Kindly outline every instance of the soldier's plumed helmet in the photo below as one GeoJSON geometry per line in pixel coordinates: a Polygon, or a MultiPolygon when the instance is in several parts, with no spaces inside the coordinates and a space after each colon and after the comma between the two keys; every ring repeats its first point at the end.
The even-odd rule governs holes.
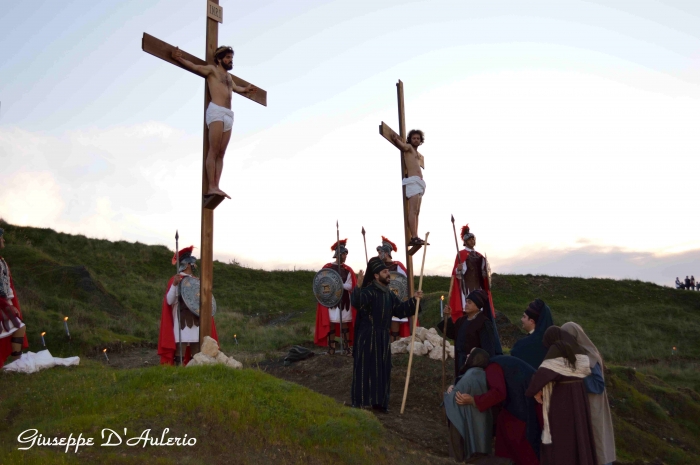
{"type": "Polygon", "coordinates": [[[382,244],[376,248],[377,251],[386,253],[390,258],[391,256],[391,252],[393,251],[397,251],[397,246],[391,241],[387,238],[383,236],[382,237],[382,244]]]}
{"type": "Polygon", "coordinates": [[[188,264],[195,268],[196,268],[196,258],[192,254],[194,246],[191,246],[181,249],[177,254],[173,255],[172,262],[173,266],[179,258],[179,265],[178,270],[182,271],[186,269],[188,264]]]}
{"type": "Polygon", "coordinates": [[[341,254],[347,254],[349,250],[345,247],[347,243],[347,239],[343,239],[343,240],[338,241],[333,244],[330,249],[335,252],[333,256],[333,258],[337,258],[338,256],[338,251],[339,249],[341,254]]]}
{"type": "Polygon", "coordinates": [[[468,223],[467,225],[463,226],[461,230],[461,235],[464,242],[465,244],[468,239],[469,239],[476,236],[474,234],[470,232],[470,229],[468,223]]]}

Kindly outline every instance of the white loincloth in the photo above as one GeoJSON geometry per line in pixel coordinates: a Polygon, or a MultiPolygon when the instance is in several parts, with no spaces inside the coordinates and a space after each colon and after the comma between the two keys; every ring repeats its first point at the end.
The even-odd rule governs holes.
{"type": "Polygon", "coordinates": [[[233,123],[234,118],[234,114],[232,110],[220,106],[210,102],[207,108],[205,116],[205,120],[208,128],[212,122],[219,121],[223,121],[223,132],[231,131],[233,123]]]}
{"type": "Polygon", "coordinates": [[[426,184],[424,180],[417,176],[411,176],[402,180],[402,185],[406,186],[406,198],[410,198],[416,195],[421,195],[425,194],[426,184]]]}
{"type": "MultiPolygon", "coordinates": [[[[181,342],[186,343],[199,343],[199,326],[194,324],[191,328],[186,326],[183,329],[179,330],[179,321],[178,317],[179,313],[179,301],[178,297],[177,286],[171,285],[166,296],[168,304],[172,306],[173,329],[175,341],[175,343],[180,343],[180,333],[182,336],[181,342]]],[[[180,273],[181,276],[190,276],[185,273],[180,273]]]]}

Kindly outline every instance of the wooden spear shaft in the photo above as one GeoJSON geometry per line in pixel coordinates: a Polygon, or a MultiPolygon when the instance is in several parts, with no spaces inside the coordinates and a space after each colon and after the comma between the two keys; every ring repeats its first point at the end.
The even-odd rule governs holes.
{"type": "MultiPolygon", "coordinates": [[[[337,258],[338,269],[338,273],[342,278],[341,267],[341,256],[340,258],[341,252],[339,238],[339,225],[338,221],[336,222],[337,236],[336,250],[337,258]]],[[[341,306],[342,300],[342,291],[341,294],[341,300],[338,304],[339,320],[340,321],[339,325],[341,334],[340,345],[341,354],[344,352],[342,330],[343,329],[342,324],[342,310],[341,306]]]]}
{"type": "MultiPolygon", "coordinates": [[[[410,379],[410,377],[414,347],[416,329],[421,298],[416,298],[416,307],[413,321],[413,325],[409,356],[409,361],[405,385],[400,414],[404,413],[405,406],[410,379]]],[[[427,251],[429,231],[427,232],[425,238],[425,246],[421,268],[418,291],[422,291],[422,284],[424,267],[427,251]]]]}

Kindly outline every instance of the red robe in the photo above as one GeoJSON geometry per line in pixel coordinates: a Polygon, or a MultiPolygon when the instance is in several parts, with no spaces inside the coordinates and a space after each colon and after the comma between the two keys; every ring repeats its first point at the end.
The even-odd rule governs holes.
{"type": "MultiPolygon", "coordinates": [[[[319,346],[324,347],[328,347],[328,341],[327,337],[331,328],[331,324],[329,314],[329,309],[317,302],[317,310],[315,331],[314,338],[314,343],[319,346]]],[[[349,330],[348,339],[350,344],[353,344],[354,329],[354,325],[356,317],[356,312],[355,308],[351,306],[352,321],[346,324],[349,330]]],[[[352,268],[345,264],[341,264],[349,273],[351,277],[352,285],[350,292],[357,286],[357,278],[352,268]]],[[[336,337],[341,337],[340,324],[336,322],[335,327],[335,333],[336,337]]],[[[322,268],[329,268],[338,264],[336,263],[328,263],[322,268]]],[[[341,321],[342,319],[342,311],[341,313],[341,321]]]]}
{"type": "MultiPolygon", "coordinates": [[[[6,360],[11,354],[12,350],[11,341],[12,336],[11,336],[0,339],[0,368],[3,367],[6,360]]],[[[10,277],[10,286],[12,290],[14,296],[12,300],[12,305],[17,308],[20,314],[20,319],[22,318],[21,309],[18,300],[16,291],[14,287],[12,276],[8,264],[8,273],[10,277]]],[[[24,340],[22,348],[28,348],[28,340],[25,332],[24,340]]]]}
{"type": "MultiPolygon", "coordinates": [[[[451,285],[452,293],[450,297],[449,304],[451,311],[451,316],[454,323],[463,315],[463,309],[461,295],[461,280],[456,279],[456,269],[460,262],[464,263],[468,257],[469,251],[462,249],[459,254],[459,260],[456,256],[452,272],[452,281],[451,285]]],[[[492,296],[487,278],[482,278],[481,283],[481,287],[488,295],[491,308],[494,319],[495,319],[495,310],[493,305],[492,296]]],[[[473,251],[480,255],[482,255],[479,252],[473,251]]]]}
{"type": "MultiPolygon", "coordinates": [[[[173,310],[172,306],[167,303],[167,292],[172,284],[175,276],[170,278],[166,289],[166,293],[163,299],[162,306],[161,320],[158,347],[158,353],[161,359],[161,364],[166,364],[173,365],[177,348],[173,329],[174,325],[172,314],[173,310]]],[[[219,343],[213,316],[211,319],[211,337],[219,343]]],[[[192,355],[189,346],[187,346],[183,355],[184,359],[184,366],[188,363],[192,355]]]]}
{"type": "MultiPolygon", "coordinates": [[[[495,456],[511,459],[517,465],[539,465],[539,461],[526,436],[526,423],[518,419],[505,408],[501,408],[495,420],[496,433],[495,456]]],[[[489,391],[483,394],[474,396],[474,401],[477,408],[482,412],[505,401],[507,396],[507,389],[503,369],[496,363],[490,363],[485,370],[489,391]]]]}
{"type": "MultiPolygon", "coordinates": [[[[409,322],[400,322],[399,333],[400,337],[407,337],[411,336],[412,329],[409,322]]],[[[407,270],[403,264],[398,261],[392,261],[397,267],[402,269],[404,273],[408,276],[407,270]]],[[[420,322],[417,320],[417,326],[420,326],[420,322]]]]}

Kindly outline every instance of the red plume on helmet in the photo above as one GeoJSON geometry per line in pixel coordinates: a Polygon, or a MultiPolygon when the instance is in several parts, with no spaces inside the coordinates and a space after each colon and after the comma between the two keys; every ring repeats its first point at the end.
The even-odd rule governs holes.
{"type": "Polygon", "coordinates": [[[395,252],[398,250],[396,244],[394,243],[384,236],[382,236],[382,242],[385,242],[389,244],[394,252],[395,252]]]}
{"type": "Polygon", "coordinates": [[[462,237],[467,234],[470,233],[470,229],[468,224],[464,226],[463,226],[461,230],[461,237],[462,237]]]}
{"type": "Polygon", "coordinates": [[[177,263],[178,255],[180,260],[187,256],[191,255],[194,248],[194,246],[190,246],[180,250],[179,253],[173,255],[172,260],[172,264],[174,265],[177,263]]]}
{"type": "Polygon", "coordinates": [[[340,243],[341,246],[345,247],[347,242],[347,238],[336,242],[332,245],[330,249],[331,251],[335,251],[338,247],[338,243],[340,243]]]}

